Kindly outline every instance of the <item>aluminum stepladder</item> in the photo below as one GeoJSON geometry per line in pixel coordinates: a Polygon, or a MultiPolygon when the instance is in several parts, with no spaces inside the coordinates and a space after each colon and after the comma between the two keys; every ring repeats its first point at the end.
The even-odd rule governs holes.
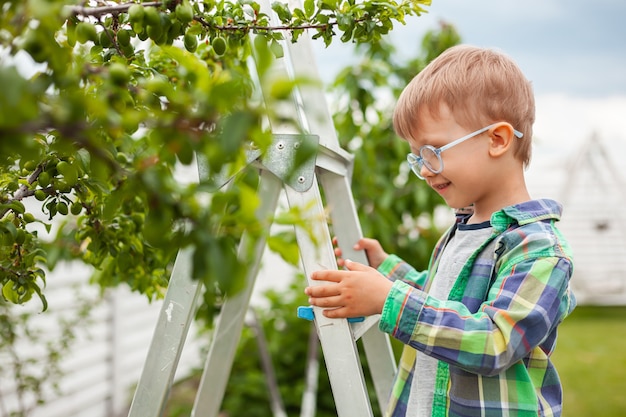
{"type": "MultiPolygon", "coordinates": [[[[312,163],[303,165],[298,173],[288,180],[285,176],[295,149],[306,136],[293,133],[293,128],[272,125],[275,139],[265,155],[254,153],[248,155],[260,170],[259,194],[262,200],[256,214],[262,220],[270,218],[276,211],[281,193],[284,189],[289,206],[300,208],[310,220],[309,230],[295,229],[303,269],[307,279],[315,270],[337,268],[327,217],[329,213],[334,235],[338,237],[344,256],[358,262],[367,264],[365,253],[353,251],[352,246],[362,235],[350,187],[352,156],[340,148],[323,91],[320,87],[299,87],[292,105],[279,110],[285,116],[300,121],[301,129],[319,138],[318,153],[312,163]],[[312,230],[316,242],[310,239],[312,230]]],[[[360,338],[373,380],[379,408],[385,409],[396,371],[396,366],[388,336],[378,330],[378,316],[367,317],[363,322],[350,323],[344,319],[327,319],[318,307],[314,307],[315,325],[323,352],[337,411],[338,417],[364,417],[373,415],[356,343],[360,338]]],[[[162,415],[201,290],[201,286],[191,278],[191,252],[184,248],[177,255],[169,285],[144,366],[129,412],[128,417],[156,417],[162,415]]],[[[266,242],[262,238],[252,246],[250,237],[244,234],[237,255],[253,260],[247,274],[245,288],[225,301],[216,323],[192,413],[192,417],[217,417],[219,412],[261,261],[266,242]]],[[[286,57],[277,60],[272,70],[276,77],[294,77],[319,80],[310,40],[305,34],[294,44],[286,42],[286,57]]],[[[321,284],[309,280],[309,285],[321,284]]]]}

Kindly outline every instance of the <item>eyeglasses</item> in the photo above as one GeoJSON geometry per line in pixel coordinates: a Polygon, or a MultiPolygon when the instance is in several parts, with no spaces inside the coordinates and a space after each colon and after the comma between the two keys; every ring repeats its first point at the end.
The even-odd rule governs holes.
{"type": "MultiPolygon", "coordinates": [[[[419,156],[412,153],[407,154],[407,161],[411,169],[416,176],[421,179],[425,179],[421,174],[422,167],[424,166],[434,174],[438,174],[442,172],[444,168],[443,161],[441,157],[442,152],[455,146],[484,132],[497,125],[499,123],[495,123],[480,129],[439,148],[436,148],[430,145],[424,145],[419,150],[419,156]]],[[[514,129],[514,135],[518,138],[523,138],[523,133],[514,129]]]]}

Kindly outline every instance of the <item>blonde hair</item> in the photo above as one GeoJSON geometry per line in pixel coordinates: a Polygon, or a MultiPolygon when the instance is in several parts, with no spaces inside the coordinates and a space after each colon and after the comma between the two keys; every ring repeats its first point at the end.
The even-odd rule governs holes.
{"type": "Polygon", "coordinates": [[[435,59],[413,78],[400,95],[393,117],[394,129],[399,136],[405,139],[415,138],[419,127],[419,116],[424,110],[437,117],[443,103],[449,109],[458,124],[471,130],[477,130],[491,123],[503,121],[510,123],[514,129],[523,132],[523,138],[516,140],[515,156],[527,166],[531,156],[532,127],[535,119],[535,106],[532,86],[515,62],[504,54],[493,50],[465,45],[460,45],[448,49],[435,59]]]}

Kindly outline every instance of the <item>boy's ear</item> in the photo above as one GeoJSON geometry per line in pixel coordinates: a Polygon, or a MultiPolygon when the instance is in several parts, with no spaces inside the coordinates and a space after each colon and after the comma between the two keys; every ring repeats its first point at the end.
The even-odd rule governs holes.
{"type": "Polygon", "coordinates": [[[494,157],[498,157],[506,153],[513,145],[514,140],[516,139],[513,128],[509,123],[502,122],[497,124],[489,130],[490,143],[489,150],[490,156],[494,157]]]}

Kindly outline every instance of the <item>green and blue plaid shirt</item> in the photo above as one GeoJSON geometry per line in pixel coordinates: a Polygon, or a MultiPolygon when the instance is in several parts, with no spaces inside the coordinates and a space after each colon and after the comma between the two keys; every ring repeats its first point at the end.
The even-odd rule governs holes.
{"type": "MultiPolygon", "coordinates": [[[[491,237],[471,255],[454,284],[447,300],[440,300],[429,296],[427,291],[437,268],[443,248],[456,227],[445,233],[435,248],[427,271],[418,272],[395,255],[390,255],[379,267],[379,271],[395,282],[383,308],[379,328],[406,344],[401,358],[386,416],[405,416],[412,378],[419,378],[419,369],[414,377],[415,349],[439,359],[433,403],[432,417],[549,417],[562,416],[562,390],[559,378],[550,358],[555,347],[558,324],[574,309],[575,301],[569,283],[573,268],[571,250],[554,224],[560,219],[562,206],[551,200],[534,200],[522,204],[507,207],[492,215],[491,222],[494,231],[491,237]],[[495,251],[483,249],[495,238],[495,251]]],[[[457,223],[468,217],[458,216],[457,223]]]]}

